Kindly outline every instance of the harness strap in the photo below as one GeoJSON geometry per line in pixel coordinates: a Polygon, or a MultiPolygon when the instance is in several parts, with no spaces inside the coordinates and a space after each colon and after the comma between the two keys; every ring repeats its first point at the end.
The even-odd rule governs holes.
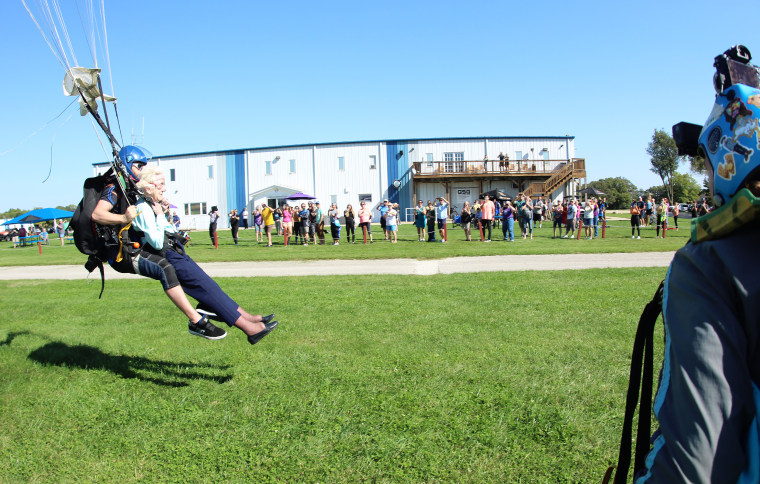
{"type": "MultiPolygon", "coordinates": [[[[625,484],[631,461],[631,446],[633,421],[638,399],[639,413],[639,419],[637,431],[634,468],[634,476],[645,467],[645,460],[650,448],[653,375],[653,344],[654,328],[659,315],[662,311],[662,293],[664,286],[664,280],[659,286],[652,300],[646,305],[640,318],[633,346],[623,428],[621,437],[618,460],[618,464],[613,481],[614,484],[625,484]],[[639,399],[639,388],[641,392],[639,399]]],[[[603,484],[607,484],[611,475],[613,467],[609,467],[604,477],[603,484]]]]}

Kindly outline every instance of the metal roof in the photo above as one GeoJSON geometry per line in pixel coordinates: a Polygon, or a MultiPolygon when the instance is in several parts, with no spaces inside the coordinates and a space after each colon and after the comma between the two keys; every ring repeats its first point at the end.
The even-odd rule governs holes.
{"type": "MultiPolygon", "coordinates": [[[[243,151],[263,151],[280,150],[296,148],[328,146],[335,145],[384,143],[388,144],[439,141],[457,141],[480,140],[505,140],[528,139],[544,140],[549,139],[574,139],[575,136],[567,135],[562,136],[494,136],[460,137],[422,138],[395,139],[365,140],[298,144],[290,145],[280,145],[261,147],[255,147],[221,150],[215,150],[155,156],[152,157],[164,159],[169,158],[191,156],[215,154],[240,152],[243,151]]],[[[109,165],[110,162],[93,163],[93,166],[100,166],[109,165]]]]}

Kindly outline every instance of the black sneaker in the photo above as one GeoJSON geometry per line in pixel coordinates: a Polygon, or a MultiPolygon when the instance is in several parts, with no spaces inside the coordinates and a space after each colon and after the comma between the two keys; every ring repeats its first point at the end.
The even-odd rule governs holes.
{"type": "Polygon", "coordinates": [[[251,345],[253,345],[260,341],[263,337],[270,333],[271,331],[277,327],[279,321],[273,321],[265,324],[265,329],[253,335],[248,335],[248,340],[251,345]]]}
{"type": "Polygon", "coordinates": [[[199,302],[196,308],[196,312],[203,316],[207,317],[209,319],[222,322],[224,321],[208,306],[200,302],[199,302]]]}
{"type": "Polygon", "coordinates": [[[193,323],[191,320],[188,324],[188,329],[190,334],[202,337],[211,340],[216,340],[223,339],[227,334],[225,330],[217,327],[209,321],[208,316],[204,316],[198,323],[193,323]]]}

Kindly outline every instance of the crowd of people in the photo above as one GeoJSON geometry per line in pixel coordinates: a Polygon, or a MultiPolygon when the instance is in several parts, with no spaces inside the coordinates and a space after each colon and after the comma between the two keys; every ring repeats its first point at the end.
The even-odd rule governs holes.
{"type": "MultiPolygon", "coordinates": [[[[527,240],[533,239],[534,230],[543,228],[544,222],[553,229],[552,238],[582,238],[590,240],[600,237],[600,227],[607,223],[607,198],[590,197],[584,201],[574,197],[552,202],[541,196],[534,199],[520,192],[513,200],[497,200],[485,195],[472,203],[465,201],[460,213],[453,212],[449,202],[444,196],[425,201],[419,199],[414,210],[413,223],[416,229],[418,241],[447,243],[447,224],[451,219],[463,229],[466,241],[472,241],[472,232],[484,242],[492,242],[493,232],[501,228],[503,241],[514,242],[516,229],[517,236],[527,240]]],[[[342,211],[334,202],[324,211],[319,201],[306,201],[273,208],[262,202],[252,210],[250,228],[255,231],[256,241],[271,248],[273,236],[282,236],[288,245],[325,245],[328,226],[333,245],[339,245],[343,236],[346,243],[356,243],[357,231],[362,242],[372,244],[377,233],[372,233],[372,217],[377,211],[384,239],[397,244],[401,214],[398,204],[386,200],[373,207],[362,200],[357,211],[350,203],[342,211]]],[[[631,216],[632,238],[640,238],[641,227],[651,226],[656,228],[656,238],[664,237],[664,231],[667,226],[668,214],[672,213],[674,224],[677,230],[680,210],[677,204],[671,205],[665,197],[657,204],[651,195],[646,200],[642,197],[632,202],[630,210],[631,216]]],[[[247,210],[240,212],[234,208],[228,213],[229,225],[233,242],[237,246],[239,228],[248,229],[247,210]]],[[[216,206],[211,208],[209,232],[213,244],[220,215],[216,206]]],[[[702,215],[710,210],[705,202],[694,202],[693,216],[702,215]]],[[[179,225],[178,217],[174,222],[179,225]]]]}

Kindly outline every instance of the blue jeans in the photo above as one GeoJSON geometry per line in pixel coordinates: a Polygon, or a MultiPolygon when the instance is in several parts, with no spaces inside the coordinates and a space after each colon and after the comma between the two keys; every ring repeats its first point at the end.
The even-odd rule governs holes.
{"type": "Polygon", "coordinates": [[[528,235],[532,235],[533,231],[533,220],[532,216],[530,217],[523,217],[523,222],[524,234],[528,235]]]}
{"type": "Polygon", "coordinates": [[[511,216],[510,218],[504,219],[502,225],[502,229],[504,240],[514,241],[514,220],[511,216]]]}
{"type": "Polygon", "coordinates": [[[599,218],[600,217],[597,216],[593,217],[594,235],[595,238],[598,237],[598,226],[599,218]]]}

